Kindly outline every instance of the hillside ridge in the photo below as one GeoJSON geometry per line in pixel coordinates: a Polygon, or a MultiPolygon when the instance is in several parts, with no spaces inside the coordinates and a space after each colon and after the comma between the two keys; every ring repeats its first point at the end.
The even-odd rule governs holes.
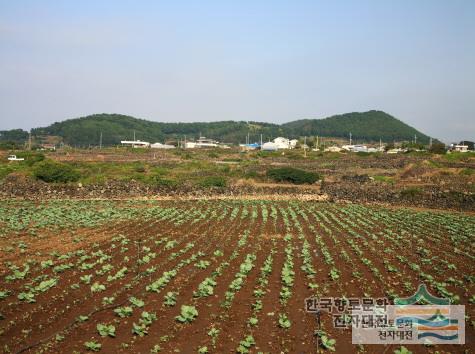
{"type": "MultiPolygon", "coordinates": [[[[155,142],[182,139],[186,136],[189,141],[201,135],[227,143],[243,143],[249,133],[251,142],[259,141],[261,133],[265,142],[278,136],[293,138],[307,136],[317,136],[347,138],[351,132],[354,141],[363,142],[380,141],[386,142],[401,141],[410,141],[416,136],[419,143],[428,143],[430,138],[426,135],[396,118],[382,111],[372,110],[365,112],[354,112],[336,115],[319,119],[302,119],[280,124],[250,121],[229,121],[177,123],[157,122],[120,114],[102,113],[56,122],[46,127],[32,129],[32,136],[59,136],[65,144],[78,146],[97,145],[102,131],[102,145],[116,145],[122,140],[136,138],[145,141],[155,142]]],[[[28,133],[20,129],[5,131],[0,131],[0,141],[18,141],[27,139],[28,133]]]]}

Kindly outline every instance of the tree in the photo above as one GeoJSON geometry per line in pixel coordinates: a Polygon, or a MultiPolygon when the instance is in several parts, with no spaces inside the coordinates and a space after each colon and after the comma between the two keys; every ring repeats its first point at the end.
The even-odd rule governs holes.
{"type": "Polygon", "coordinates": [[[395,147],[394,143],[390,143],[386,145],[384,149],[386,150],[384,151],[388,151],[395,148],[395,147]]]}
{"type": "Polygon", "coordinates": [[[317,182],[321,178],[318,173],[310,172],[294,168],[288,167],[280,168],[271,169],[267,171],[267,176],[272,179],[279,182],[289,182],[295,184],[311,184],[317,182]]]}
{"type": "Polygon", "coordinates": [[[431,147],[429,148],[429,152],[436,154],[445,154],[446,150],[446,148],[444,144],[442,143],[433,143],[431,147]]]}
{"type": "Polygon", "coordinates": [[[61,163],[50,160],[45,160],[36,164],[33,171],[34,176],[38,179],[42,180],[46,182],[61,183],[73,182],[78,180],[80,176],[79,172],[69,165],[64,163],[61,163]]]}
{"type": "Polygon", "coordinates": [[[461,145],[466,145],[468,146],[468,150],[473,150],[471,151],[475,150],[474,146],[474,142],[470,141],[462,141],[458,144],[461,145]]]}

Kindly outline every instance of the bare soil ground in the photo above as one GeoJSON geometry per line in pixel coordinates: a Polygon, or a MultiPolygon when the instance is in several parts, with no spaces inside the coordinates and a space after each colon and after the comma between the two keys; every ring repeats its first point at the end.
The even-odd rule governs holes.
{"type": "MultiPolygon", "coordinates": [[[[467,307],[466,344],[462,346],[405,346],[415,353],[462,353],[473,348],[475,337],[473,323],[475,308],[470,302],[475,290],[474,236],[475,218],[469,214],[321,203],[313,201],[211,200],[203,201],[149,201],[145,207],[140,201],[114,202],[119,210],[156,207],[156,214],[130,220],[106,221],[94,227],[69,228],[53,230],[49,227],[30,233],[28,228],[18,231],[8,229],[0,239],[0,259],[5,267],[0,270],[0,290],[9,294],[0,301],[0,341],[5,352],[54,353],[86,352],[85,342],[101,343],[101,353],[148,353],[159,345],[161,352],[195,353],[206,346],[211,353],[234,353],[245,336],[252,335],[255,341],[250,352],[317,353],[317,346],[325,353],[315,333],[317,323],[314,316],[304,310],[304,301],[308,296],[329,297],[387,297],[411,295],[422,281],[439,297],[445,290],[467,307]],[[295,275],[290,298],[282,303],[282,268],[287,261],[286,249],[291,251],[295,275]],[[224,305],[229,295],[230,287],[248,255],[255,255],[252,268],[244,278],[241,288],[235,291],[229,306],[224,305]],[[147,326],[147,335],[141,336],[133,333],[134,324],[140,324],[142,311],[156,314],[157,319],[147,326]],[[196,319],[188,324],[176,321],[181,305],[193,305],[199,313],[196,319]],[[194,297],[200,283],[211,276],[217,282],[209,297],[194,297]],[[173,269],[177,272],[158,292],[148,291],[146,287],[173,269]],[[303,249],[307,242],[311,251],[310,261],[316,272],[311,276],[304,271],[303,249]],[[261,270],[269,254],[273,257],[272,270],[265,283],[261,283],[261,270]],[[106,324],[115,326],[115,337],[103,337],[98,334],[97,324],[106,324]],[[7,280],[13,274],[12,263],[22,270],[29,264],[28,274],[13,280],[7,280]],[[58,283],[45,290],[34,290],[43,280],[56,279],[58,283]],[[113,310],[126,306],[132,307],[131,316],[120,318],[113,310]],[[287,314],[292,325],[287,330],[279,326],[279,314],[287,314]],[[164,305],[164,297],[169,291],[177,294],[174,306],[164,305]],[[35,302],[21,301],[17,295],[33,291],[35,302]],[[7,250],[11,244],[25,243],[27,248],[7,250]],[[143,307],[138,307],[130,302],[131,297],[143,300],[143,307]],[[125,267],[127,271],[121,277],[107,279],[125,267]],[[106,288],[96,292],[90,288],[95,282],[106,288]],[[199,260],[210,262],[204,269],[197,267],[199,260]],[[262,308],[255,312],[254,303],[262,299],[262,308]],[[219,331],[215,339],[208,334],[213,327],[219,331]],[[264,293],[256,298],[255,291],[263,285],[264,293]],[[338,278],[330,278],[331,269],[337,269],[338,278]],[[104,297],[114,297],[112,304],[103,303],[104,297]],[[252,316],[258,319],[253,327],[248,322],[252,316]],[[51,258],[53,265],[41,264],[51,258]],[[92,275],[89,282],[84,280],[86,275],[92,275]]],[[[334,329],[332,314],[322,313],[322,328],[330,338],[336,339],[336,352],[392,353],[399,346],[351,345],[351,329],[334,329]]],[[[34,212],[22,203],[25,217],[41,209],[42,203],[36,203],[34,212]]]]}

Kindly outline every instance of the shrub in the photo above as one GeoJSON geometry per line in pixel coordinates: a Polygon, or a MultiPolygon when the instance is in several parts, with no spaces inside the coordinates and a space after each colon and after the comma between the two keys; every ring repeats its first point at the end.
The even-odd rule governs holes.
{"type": "Polygon", "coordinates": [[[463,175],[470,176],[474,174],[475,172],[475,170],[470,168],[465,168],[459,172],[461,173],[459,174],[463,175]]]}
{"type": "Polygon", "coordinates": [[[4,179],[7,176],[15,170],[9,165],[0,165],[0,180],[4,179]]]}
{"type": "Polygon", "coordinates": [[[429,152],[433,153],[434,154],[445,154],[446,152],[446,148],[444,144],[442,143],[435,143],[430,147],[429,148],[429,152]]]}
{"type": "Polygon", "coordinates": [[[375,179],[373,180],[386,183],[394,184],[394,178],[389,176],[380,175],[376,175],[372,177],[375,179]]]}
{"type": "Polygon", "coordinates": [[[272,169],[267,171],[267,176],[272,179],[279,182],[290,182],[296,184],[304,184],[306,183],[311,184],[321,179],[321,177],[318,173],[310,172],[302,170],[289,167],[281,168],[272,169]]]}
{"type": "Polygon", "coordinates": [[[249,179],[255,179],[259,177],[259,173],[258,175],[257,171],[251,170],[246,172],[245,171],[244,178],[249,179]]]}
{"type": "Polygon", "coordinates": [[[40,152],[30,151],[22,151],[15,154],[19,158],[24,158],[25,160],[25,164],[29,166],[33,166],[34,164],[42,161],[46,159],[44,154],[40,152]]]}
{"type": "Polygon", "coordinates": [[[275,151],[265,151],[261,150],[256,153],[256,157],[264,158],[273,157],[279,157],[281,156],[281,152],[275,151]]]}
{"type": "Polygon", "coordinates": [[[287,152],[286,155],[287,159],[292,160],[303,160],[304,158],[303,154],[300,152],[295,152],[291,151],[293,152],[287,152]]]}
{"type": "Polygon", "coordinates": [[[219,169],[219,171],[225,174],[229,174],[227,173],[231,172],[231,167],[228,165],[223,165],[225,166],[220,166],[219,169]]]}
{"type": "Polygon", "coordinates": [[[146,172],[146,167],[143,165],[141,164],[137,164],[139,165],[136,165],[134,169],[135,171],[135,172],[139,173],[143,173],[146,172]]]}
{"type": "Polygon", "coordinates": [[[410,187],[401,191],[401,195],[405,198],[412,199],[418,197],[420,197],[423,193],[423,192],[420,188],[416,187],[410,187]]]}
{"type": "Polygon", "coordinates": [[[192,159],[192,152],[188,151],[185,151],[181,149],[174,149],[173,154],[182,158],[183,159],[188,159],[186,160],[192,159]]]}
{"type": "Polygon", "coordinates": [[[149,183],[155,186],[160,187],[175,187],[178,185],[178,181],[172,179],[164,178],[160,175],[152,175],[148,180],[149,183]]]}
{"type": "Polygon", "coordinates": [[[210,177],[206,177],[198,184],[203,187],[207,188],[216,187],[226,187],[227,183],[227,179],[221,176],[208,176],[210,177]]]}
{"type": "Polygon", "coordinates": [[[37,163],[34,168],[33,173],[36,178],[42,180],[46,182],[60,183],[73,182],[78,180],[80,176],[79,172],[71,166],[67,164],[57,162],[50,160],[44,160],[44,161],[37,163]]]}
{"type": "Polygon", "coordinates": [[[385,146],[384,150],[386,151],[391,150],[395,148],[395,144],[393,143],[389,143],[385,146]]]}
{"type": "Polygon", "coordinates": [[[23,144],[20,144],[13,141],[3,141],[1,142],[0,143],[0,150],[14,150],[19,149],[21,148],[23,144]]]}

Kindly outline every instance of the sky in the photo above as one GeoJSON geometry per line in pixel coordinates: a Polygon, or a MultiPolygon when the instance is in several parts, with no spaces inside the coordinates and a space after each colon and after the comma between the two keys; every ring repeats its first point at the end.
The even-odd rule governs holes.
{"type": "Polygon", "coordinates": [[[475,0],[380,0],[336,1],[300,0],[134,1],[64,0],[22,1],[0,0],[0,130],[19,128],[28,129],[95,113],[119,113],[156,121],[171,122],[247,120],[281,123],[304,118],[321,118],[342,113],[375,109],[382,110],[426,133],[447,142],[465,139],[475,140],[475,0]]]}

